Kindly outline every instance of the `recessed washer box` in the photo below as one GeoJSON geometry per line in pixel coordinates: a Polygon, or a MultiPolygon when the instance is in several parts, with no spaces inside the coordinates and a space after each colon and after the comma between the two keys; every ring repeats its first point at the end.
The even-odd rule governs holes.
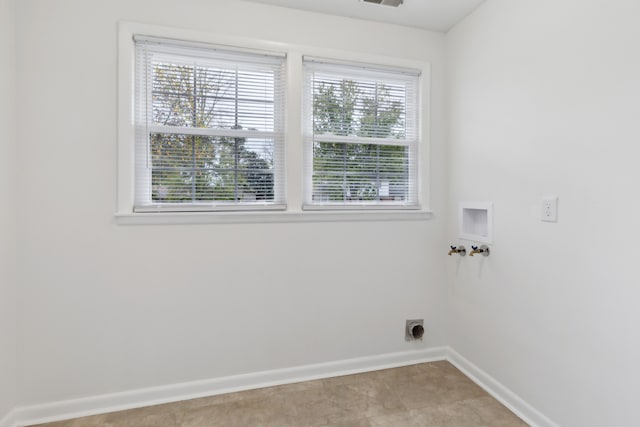
{"type": "Polygon", "coordinates": [[[459,210],[459,238],[479,242],[492,244],[492,202],[461,202],[459,210]]]}

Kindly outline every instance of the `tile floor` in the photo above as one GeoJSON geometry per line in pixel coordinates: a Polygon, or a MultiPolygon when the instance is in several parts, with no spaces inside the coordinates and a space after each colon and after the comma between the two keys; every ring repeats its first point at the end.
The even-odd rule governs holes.
{"type": "Polygon", "coordinates": [[[527,425],[465,376],[450,363],[441,361],[379,371],[215,396],[39,425],[38,427],[205,427],[213,426],[232,427],[290,427],[322,426],[333,427],[395,427],[414,426],[445,427],[506,427],[527,425]]]}

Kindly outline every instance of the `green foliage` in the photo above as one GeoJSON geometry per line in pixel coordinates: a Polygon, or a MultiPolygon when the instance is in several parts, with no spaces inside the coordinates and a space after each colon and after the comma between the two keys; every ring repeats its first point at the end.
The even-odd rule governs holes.
{"type": "Polygon", "coordinates": [[[376,137],[380,138],[389,137],[394,137],[398,138],[403,136],[402,121],[404,108],[401,102],[397,100],[392,100],[389,94],[389,90],[384,85],[376,86],[376,92],[374,96],[366,97],[362,97],[362,115],[359,120],[358,136],[365,137],[376,137]]]}
{"type": "Polygon", "coordinates": [[[320,83],[317,94],[314,94],[314,127],[316,133],[326,133],[343,136],[352,135],[356,132],[356,125],[354,115],[357,100],[359,96],[359,92],[356,83],[350,80],[342,80],[337,88],[332,84],[320,83]]]}
{"type": "Polygon", "coordinates": [[[372,201],[389,200],[396,196],[404,197],[404,185],[408,171],[408,151],[405,146],[358,143],[344,143],[322,142],[322,135],[353,136],[363,138],[400,138],[404,136],[404,106],[401,101],[392,97],[386,85],[376,84],[372,91],[370,84],[362,90],[354,80],[342,80],[338,84],[320,82],[315,91],[313,100],[314,112],[314,169],[313,176],[314,198],[319,201],[372,201]],[[386,186],[385,192],[391,188],[396,190],[394,195],[380,195],[380,189],[386,186]]]}
{"type": "MultiPolygon", "coordinates": [[[[182,134],[152,133],[150,137],[150,150],[152,166],[152,200],[156,202],[192,202],[254,200],[274,200],[273,162],[270,155],[256,151],[265,145],[260,141],[248,141],[244,138],[202,136],[182,134]]],[[[153,87],[153,122],[160,125],[199,128],[243,129],[237,121],[237,112],[233,121],[233,102],[229,103],[229,97],[234,96],[236,76],[228,70],[218,70],[182,65],[160,63],[154,64],[153,87]]]]}

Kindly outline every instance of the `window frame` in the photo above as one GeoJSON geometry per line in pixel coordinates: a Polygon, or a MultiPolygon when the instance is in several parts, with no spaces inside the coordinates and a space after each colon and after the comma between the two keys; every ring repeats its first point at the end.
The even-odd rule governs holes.
{"type": "Polygon", "coordinates": [[[433,217],[429,207],[430,189],[429,172],[430,64],[425,61],[313,46],[309,46],[230,36],[207,32],[131,22],[122,21],[118,22],[117,116],[117,137],[115,223],[124,225],[163,224],[251,223],[273,223],[343,221],[424,221],[433,217]],[[269,211],[151,212],[134,212],[135,159],[134,82],[135,51],[132,37],[136,34],[172,39],[258,51],[279,52],[286,54],[285,111],[284,164],[284,194],[287,207],[285,211],[269,211]],[[303,55],[330,59],[335,61],[356,62],[421,70],[419,90],[420,120],[420,152],[417,164],[419,192],[418,198],[421,208],[416,210],[387,209],[367,210],[343,210],[315,211],[303,210],[303,194],[304,184],[303,161],[304,157],[302,117],[303,93],[303,55]]]}
{"type": "MultiPolygon", "coordinates": [[[[135,75],[136,85],[134,94],[136,138],[135,197],[134,212],[175,212],[271,210],[286,210],[284,183],[284,152],[283,148],[284,124],[284,98],[282,94],[286,80],[283,70],[287,54],[262,51],[256,52],[212,45],[136,34],[133,38],[136,61],[135,75]],[[153,64],[157,61],[174,61],[179,64],[195,64],[199,67],[213,67],[226,73],[235,71],[235,91],[244,90],[239,84],[238,75],[249,73],[253,75],[257,72],[262,76],[273,77],[273,99],[259,98],[261,102],[269,101],[273,109],[273,128],[269,130],[258,130],[230,128],[215,126],[202,128],[183,124],[179,126],[155,123],[153,115],[156,105],[154,101],[153,64]],[[191,141],[195,151],[196,138],[226,138],[236,141],[235,156],[236,160],[231,169],[217,169],[233,173],[233,192],[235,199],[227,201],[219,199],[202,200],[196,192],[195,174],[214,169],[195,168],[196,157],[194,153],[191,186],[191,201],[177,202],[156,201],[153,197],[153,174],[158,170],[178,171],[178,165],[158,169],[152,158],[153,135],[161,135],[161,140],[168,135],[176,135],[191,141]],[[238,139],[253,138],[271,140],[272,169],[270,173],[272,185],[272,200],[247,201],[238,198],[240,189],[238,178],[243,171],[238,162],[238,139]]],[[[238,125],[238,98],[234,98],[235,120],[238,125]]],[[[198,68],[194,66],[189,80],[196,78],[198,68]]],[[[172,162],[170,156],[157,159],[163,162],[172,162]]],[[[195,93],[185,97],[192,96],[197,106],[199,96],[195,93]]]]}
{"type": "MultiPolygon", "coordinates": [[[[342,81],[351,80],[360,85],[375,82],[376,89],[382,80],[393,81],[419,90],[421,70],[404,68],[394,66],[366,63],[355,61],[340,61],[330,58],[319,58],[306,55],[303,59],[304,90],[303,101],[304,130],[303,141],[305,152],[305,181],[303,210],[360,210],[367,211],[390,210],[420,210],[420,192],[419,163],[421,134],[420,129],[420,96],[415,96],[410,100],[405,100],[405,119],[412,123],[410,136],[404,138],[356,136],[358,135],[341,136],[330,134],[316,134],[314,129],[315,111],[315,73],[331,76],[328,80],[333,80],[343,71],[342,81]],[[345,151],[348,144],[359,145],[374,145],[380,147],[399,146],[407,148],[407,196],[411,193],[414,197],[410,200],[382,202],[377,192],[375,201],[314,201],[315,149],[316,143],[332,143],[345,144],[345,151]],[[417,187],[411,192],[411,185],[417,187]],[[350,78],[357,75],[356,80],[350,78]]],[[[344,174],[346,178],[348,165],[345,152],[344,174]]],[[[376,169],[376,176],[381,172],[376,169]]]]}

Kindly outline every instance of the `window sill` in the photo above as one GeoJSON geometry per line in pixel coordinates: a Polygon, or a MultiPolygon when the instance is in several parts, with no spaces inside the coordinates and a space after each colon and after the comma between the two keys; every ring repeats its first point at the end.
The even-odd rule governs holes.
{"type": "Polygon", "coordinates": [[[119,225],[156,225],[179,224],[237,224],[260,223],[289,223],[334,222],[359,222],[382,221],[425,221],[432,218],[432,212],[423,210],[419,211],[370,211],[328,212],[324,211],[304,212],[200,212],[178,213],[115,213],[115,223],[119,225]]]}

